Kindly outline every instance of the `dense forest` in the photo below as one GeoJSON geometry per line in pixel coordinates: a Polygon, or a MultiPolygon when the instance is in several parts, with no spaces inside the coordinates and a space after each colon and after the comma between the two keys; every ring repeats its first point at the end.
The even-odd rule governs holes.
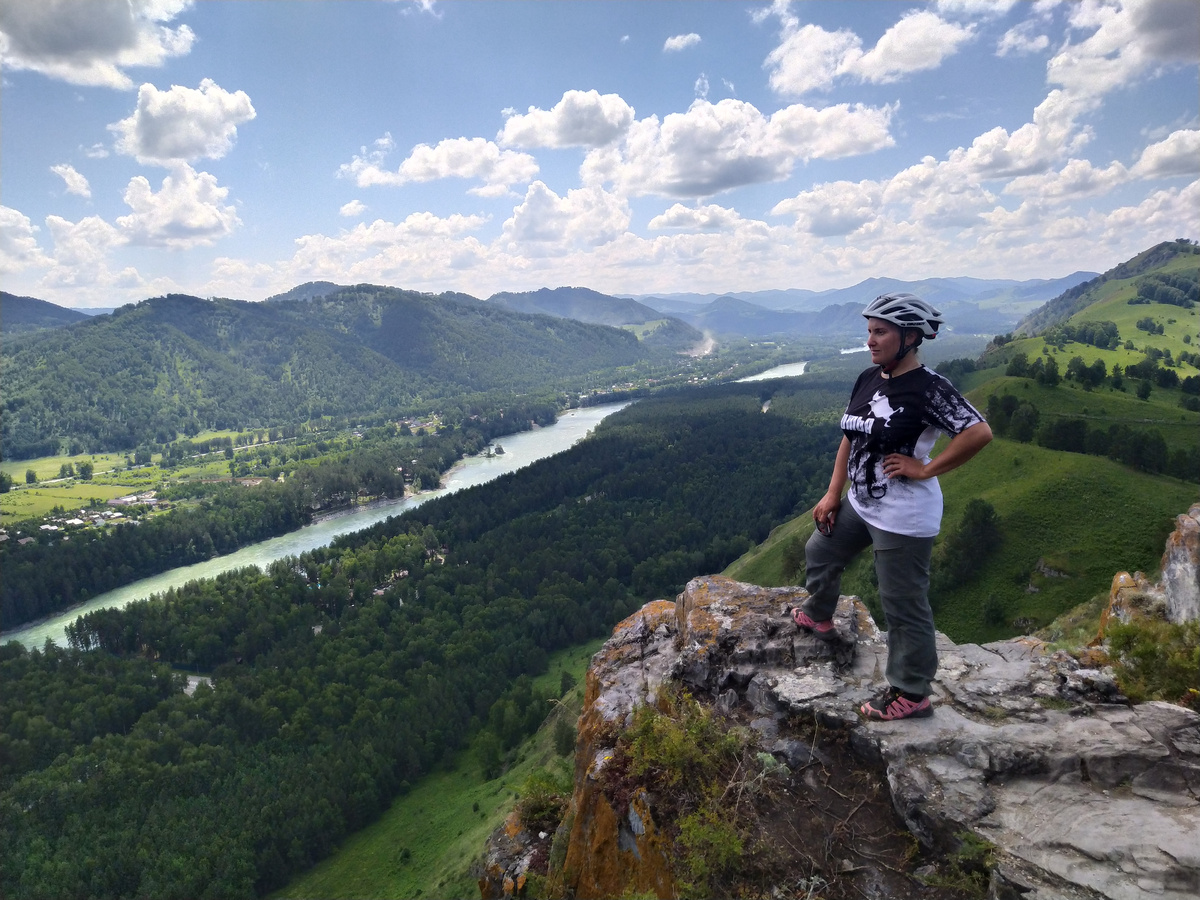
{"type": "Polygon", "coordinates": [[[74,325],[5,339],[2,361],[4,392],[0,434],[6,460],[58,454],[128,449],[149,442],[163,443],[207,429],[241,429],[306,422],[324,416],[369,415],[381,419],[483,395],[542,395],[547,385],[584,387],[598,377],[610,384],[617,369],[656,362],[679,368],[673,349],[652,349],[626,330],[545,316],[523,314],[457,294],[431,295],[361,284],[318,299],[264,304],[173,295],[151,299],[74,325]]]}
{"type": "Polygon", "coordinates": [[[604,633],[649,598],[672,595],[693,575],[718,571],[823,492],[839,434],[832,424],[801,425],[796,416],[818,415],[820,405],[783,381],[705,389],[670,398],[645,400],[608,419],[589,441],[519,472],[433,502],[311,554],[185,586],[164,597],[89,614],[70,627],[71,650],[4,648],[5,675],[36,672],[51,703],[0,701],[0,894],[5,896],[176,897],[247,897],[270,890],[321,857],[481,728],[509,741],[531,718],[519,678],[544,669],[549,652],[604,633]],[[107,677],[146,685],[128,709],[102,717],[90,728],[72,729],[71,717],[107,677]],[[159,698],[168,664],[212,675],[212,685],[159,698]],[[104,659],[95,675],[78,674],[84,660],[104,659]]]}
{"type": "MultiPolygon", "coordinates": [[[[479,452],[493,438],[554,421],[555,406],[545,403],[510,403],[504,410],[481,411],[459,425],[434,434],[408,435],[394,424],[368,430],[349,447],[330,446],[323,440],[264,446],[244,452],[233,465],[238,475],[257,475],[270,480],[252,487],[230,482],[177,485],[162,493],[163,500],[195,500],[199,502],[150,517],[136,526],[125,525],[64,540],[62,534],[37,531],[38,539],[25,545],[13,540],[0,543],[0,565],[5,573],[0,585],[0,619],[8,630],[136,580],[180,566],[192,564],[302,527],[323,511],[345,506],[361,494],[373,498],[402,498],[409,483],[417,488],[437,486],[441,474],[463,456],[479,452]],[[309,463],[303,460],[311,453],[320,455],[309,463]]],[[[161,446],[162,466],[170,466],[193,453],[212,450],[212,442],[181,441],[161,446]]]]}

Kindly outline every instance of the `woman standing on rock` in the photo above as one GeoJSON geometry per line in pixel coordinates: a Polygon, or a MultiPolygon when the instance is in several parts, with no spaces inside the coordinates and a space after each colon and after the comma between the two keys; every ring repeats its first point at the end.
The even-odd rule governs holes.
{"type": "Polygon", "coordinates": [[[888,626],[887,691],[860,707],[861,714],[870,719],[892,720],[933,715],[929,695],[938,664],[934,623],[928,596],[931,552],[941,521],[943,502],[936,476],[966,463],[993,438],[989,426],[948,380],[922,365],[915,350],[925,338],[934,339],[944,320],[938,310],[910,293],[891,293],[876,298],[865,309],[872,366],[858,377],[840,424],[844,432],[828,490],[812,511],[818,529],[806,544],[808,600],[792,612],[797,627],[827,641],[838,637],[832,619],[839,598],[842,572],[858,553],[873,544],[880,596],[888,626]],[[939,432],[952,436],[948,446],[933,460],[929,456],[939,432]],[[848,504],[842,503],[842,492],[849,483],[848,504]]]}

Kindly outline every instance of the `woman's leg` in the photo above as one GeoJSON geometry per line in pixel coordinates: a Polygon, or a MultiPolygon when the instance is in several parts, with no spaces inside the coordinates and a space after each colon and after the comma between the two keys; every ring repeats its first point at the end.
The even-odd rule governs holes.
{"type": "Polygon", "coordinates": [[[847,500],[842,503],[831,536],[815,530],[806,544],[806,588],[810,596],[802,607],[809,617],[818,622],[826,621],[832,618],[839,599],[842,573],[853,558],[870,544],[872,539],[866,525],[847,500]]]}
{"type": "Polygon", "coordinates": [[[892,686],[906,693],[921,697],[931,694],[930,682],[935,677],[938,663],[935,628],[928,596],[931,555],[934,539],[889,534],[886,540],[877,535],[875,558],[880,597],[887,621],[888,653],[886,676],[892,686]],[[885,550],[879,548],[880,542],[886,544],[885,550]]]}

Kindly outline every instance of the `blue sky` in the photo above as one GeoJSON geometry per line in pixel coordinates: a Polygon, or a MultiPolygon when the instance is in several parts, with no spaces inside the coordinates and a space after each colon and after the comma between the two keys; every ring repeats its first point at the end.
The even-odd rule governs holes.
{"type": "Polygon", "coordinates": [[[1161,240],[1200,235],[1200,5],[1193,0],[853,2],[294,2],[290,0],[0,0],[0,284],[6,290],[76,307],[114,306],[169,292],[258,300],[312,279],[475,294],[571,285],[629,294],[844,287],[873,276],[1047,278],[1110,267],[1161,240]]]}

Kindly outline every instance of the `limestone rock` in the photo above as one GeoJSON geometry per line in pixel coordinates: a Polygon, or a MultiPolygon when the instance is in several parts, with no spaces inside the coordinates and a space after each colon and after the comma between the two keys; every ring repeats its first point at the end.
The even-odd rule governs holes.
{"type": "Polygon", "coordinates": [[[811,761],[786,733],[787,723],[801,720],[844,731],[856,757],[876,764],[897,812],[923,846],[952,849],[962,831],[972,831],[996,845],[998,862],[992,873],[991,896],[1028,898],[1194,898],[1200,895],[1200,715],[1165,703],[1127,704],[1106,668],[1089,669],[1032,637],[981,645],[957,645],[939,634],[940,667],[934,686],[935,715],[930,719],[866,724],[854,710],[883,686],[886,640],[859,600],[842,597],[835,617],[841,639],[827,644],[797,630],[787,613],[807,597],[801,588],[764,589],[715,576],[693,580],[675,602],[656,601],[621,623],[591,665],[576,754],[576,781],[564,870],[568,894],[579,898],[617,896],[629,890],[672,896],[671,870],[664,839],[654,822],[654,798],[642,792],[621,814],[598,788],[597,778],[638,704],[653,703],[667,679],[683,682],[693,693],[742,712],[766,750],[794,768],[811,761]]]}
{"type": "Polygon", "coordinates": [[[1168,538],[1161,566],[1163,588],[1166,598],[1168,620],[1177,623],[1200,619],[1200,504],[1195,504],[1188,512],[1177,517],[1176,528],[1168,538]]]}
{"type": "Polygon", "coordinates": [[[1160,583],[1151,583],[1142,572],[1119,572],[1114,576],[1108,605],[1101,619],[1101,635],[1112,620],[1126,623],[1139,616],[1163,618],[1176,624],[1200,619],[1200,503],[1176,518],[1176,528],[1168,537],[1161,563],[1162,576],[1160,583]]]}

